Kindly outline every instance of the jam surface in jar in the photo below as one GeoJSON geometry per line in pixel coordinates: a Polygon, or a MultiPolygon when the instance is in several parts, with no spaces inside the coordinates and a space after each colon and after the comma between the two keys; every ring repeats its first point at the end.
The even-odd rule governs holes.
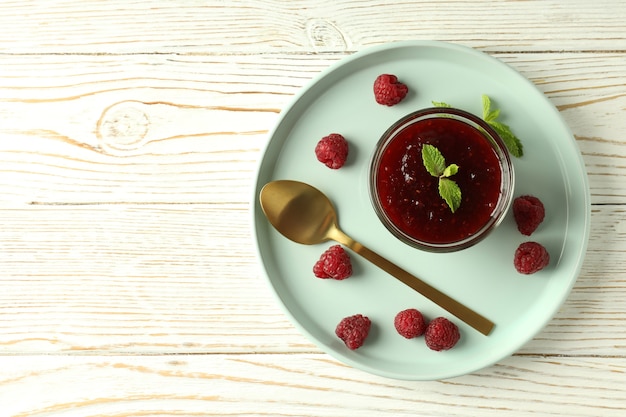
{"type": "Polygon", "coordinates": [[[390,221],[406,234],[421,241],[437,244],[456,242],[472,236],[490,220],[501,194],[502,171],[498,157],[490,142],[475,128],[453,118],[442,117],[421,120],[406,127],[391,140],[382,154],[376,177],[377,191],[380,203],[390,221]],[[439,149],[448,164],[454,163],[459,166],[458,172],[450,178],[460,186],[462,198],[459,208],[453,213],[439,194],[438,187],[438,178],[431,175],[424,166],[421,152],[424,144],[430,144],[439,149]]]}

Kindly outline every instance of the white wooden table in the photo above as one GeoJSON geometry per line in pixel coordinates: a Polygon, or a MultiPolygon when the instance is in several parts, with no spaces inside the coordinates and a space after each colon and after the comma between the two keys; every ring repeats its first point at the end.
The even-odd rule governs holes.
{"type": "Polygon", "coordinates": [[[623,416],[626,411],[626,111],[626,3],[621,0],[553,1],[377,1],[257,0],[223,1],[31,0],[0,2],[0,406],[0,417],[139,416],[500,416],[504,415],[623,416]],[[473,47],[499,58],[530,78],[559,109],[577,138],[588,171],[592,201],[591,241],[581,274],[569,298],[546,328],[516,354],[474,374],[435,382],[397,381],[374,376],[338,363],[304,338],[287,320],[261,277],[251,237],[249,207],[255,168],[279,112],[307,81],[331,64],[367,46],[406,39],[442,40],[473,47]]]}

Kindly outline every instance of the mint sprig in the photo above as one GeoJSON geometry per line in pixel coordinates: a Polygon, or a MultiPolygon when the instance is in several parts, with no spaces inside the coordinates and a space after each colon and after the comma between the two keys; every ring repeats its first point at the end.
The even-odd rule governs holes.
{"type": "MultiPolygon", "coordinates": [[[[523,146],[520,139],[514,134],[509,126],[497,120],[500,115],[500,109],[491,109],[491,99],[486,95],[482,95],[482,104],[483,120],[491,126],[502,139],[510,153],[516,157],[520,157],[523,156],[523,146]]],[[[453,107],[445,102],[432,101],[432,105],[435,107],[448,108],[453,107]]]]}
{"type": "Polygon", "coordinates": [[[431,175],[439,179],[438,187],[439,193],[453,213],[459,208],[461,201],[461,191],[457,183],[448,177],[455,175],[458,171],[459,167],[455,164],[446,165],[445,159],[439,150],[434,146],[426,143],[422,148],[422,157],[425,168],[431,175]]]}
{"type": "Polygon", "coordinates": [[[491,109],[491,99],[486,95],[482,95],[483,118],[496,132],[502,139],[510,153],[516,157],[520,157],[523,156],[523,146],[519,138],[514,134],[509,126],[496,120],[500,115],[500,109],[491,109]]]}

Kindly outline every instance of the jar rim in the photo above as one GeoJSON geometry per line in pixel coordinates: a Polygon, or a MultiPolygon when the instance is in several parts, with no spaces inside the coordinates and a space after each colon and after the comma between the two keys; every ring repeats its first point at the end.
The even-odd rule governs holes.
{"type": "Polygon", "coordinates": [[[375,212],[382,223],[396,238],[413,247],[431,252],[450,252],[464,249],[473,246],[488,236],[503,220],[513,200],[514,184],[514,170],[509,152],[503,140],[493,128],[482,119],[464,110],[450,107],[429,107],[407,114],[394,123],[382,134],[375,147],[371,157],[369,170],[369,189],[370,199],[375,212]],[[486,223],[471,235],[456,241],[446,242],[432,242],[421,240],[409,235],[393,223],[383,208],[378,195],[378,170],[382,154],[396,137],[407,128],[415,123],[434,118],[451,118],[462,122],[475,129],[489,142],[497,157],[501,173],[500,184],[500,192],[497,203],[486,223]]]}

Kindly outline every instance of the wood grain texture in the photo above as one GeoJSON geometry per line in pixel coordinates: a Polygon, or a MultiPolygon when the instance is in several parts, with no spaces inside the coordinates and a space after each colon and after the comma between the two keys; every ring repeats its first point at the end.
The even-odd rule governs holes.
{"type": "Polygon", "coordinates": [[[626,260],[626,139],[626,3],[617,0],[581,1],[407,1],[403,2],[280,0],[203,1],[91,0],[7,1],[0,2],[0,363],[0,417],[279,416],[500,416],[504,415],[623,416],[626,409],[626,260]],[[280,111],[308,81],[332,64],[367,46],[408,39],[435,39],[467,45],[495,56],[525,75],[556,105],[581,149],[591,188],[592,213],[591,236],[585,263],[570,296],[543,331],[512,356],[482,371],[450,380],[418,383],[388,380],[347,367],[324,354],[289,323],[262,277],[252,240],[250,206],[256,166],[280,111]]]}
{"type": "MultiPolygon", "coordinates": [[[[260,274],[248,229],[248,214],[245,207],[222,208],[208,205],[159,205],[131,206],[117,205],[41,206],[0,211],[4,220],[13,227],[0,233],[4,290],[0,296],[0,353],[15,354],[26,351],[44,353],[72,352],[80,354],[140,352],[147,353],[213,353],[263,351],[278,353],[319,351],[294,330],[277,305],[260,274]]],[[[592,235],[587,261],[571,295],[556,316],[536,338],[520,351],[524,354],[568,355],[613,355],[626,345],[626,330],[620,322],[626,311],[620,300],[626,296],[623,262],[619,249],[612,250],[609,244],[618,247],[624,242],[594,239],[592,235]]],[[[594,235],[611,235],[607,230],[623,226],[624,208],[613,209],[601,206],[593,212],[594,235]],[[618,225],[609,220],[619,217],[618,225]]]]}
{"type": "Polygon", "coordinates": [[[85,1],[78,3],[70,1],[3,1],[0,10],[0,39],[7,39],[0,47],[0,52],[13,54],[32,53],[196,53],[269,52],[289,50],[303,52],[329,52],[352,51],[363,46],[384,42],[412,39],[431,39],[460,42],[479,49],[523,51],[599,51],[626,51],[626,38],[623,32],[623,17],[626,13],[624,2],[607,0],[539,1],[497,1],[487,2],[464,0],[446,2],[412,1],[390,3],[378,1],[312,1],[253,0],[237,1],[230,4],[197,0],[164,2],[135,0],[85,1]]]}
{"type": "MultiPolygon", "coordinates": [[[[276,54],[271,56],[232,55],[215,57],[133,56],[16,56],[0,69],[0,112],[4,117],[0,127],[1,201],[20,204],[28,203],[211,202],[244,202],[250,199],[249,190],[260,153],[267,140],[267,133],[290,98],[313,77],[346,54],[323,58],[307,55],[276,54]],[[47,67],[48,77],[40,77],[39,65],[47,67]]],[[[585,158],[594,203],[613,203],[623,201],[624,148],[620,133],[626,130],[626,119],[619,116],[626,106],[626,61],[620,53],[586,54],[529,54],[494,54],[533,81],[559,109],[578,141],[585,158]]]]}
{"type": "Polygon", "coordinates": [[[13,417],[76,416],[240,416],[360,416],[365,415],[394,416],[437,415],[443,410],[453,416],[550,415],[587,416],[596,415],[622,417],[624,409],[626,363],[622,357],[609,364],[595,358],[565,358],[558,361],[537,357],[512,357],[493,367],[473,374],[448,380],[429,382],[411,382],[391,380],[369,375],[339,364],[326,356],[312,354],[278,357],[271,355],[234,355],[148,357],[31,357],[3,358],[0,374],[0,400],[5,406],[2,411],[13,417]],[[61,385],[58,381],[77,381],[69,387],[61,385]],[[563,381],[563,374],[571,376],[569,381],[563,381]]]}

